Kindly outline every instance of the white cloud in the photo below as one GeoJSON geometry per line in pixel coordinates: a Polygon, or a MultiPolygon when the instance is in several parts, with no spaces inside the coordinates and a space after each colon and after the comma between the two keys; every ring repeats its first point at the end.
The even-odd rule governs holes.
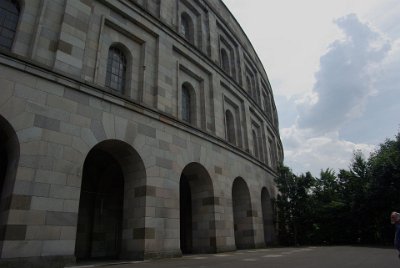
{"type": "Polygon", "coordinates": [[[326,53],[329,44],[334,40],[340,39],[343,35],[333,22],[338,18],[350,13],[357,13],[361,19],[365,19],[371,11],[386,3],[391,3],[393,7],[396,0],[338,0],[332,1],[310,0],[297,1],[289,0],[224,0],[241,25],[254,46],[270,77],[275,93],[289,97],[310,92],[315,82],[314,74],[318,70],[320,56],[326,53]]]}
{"type": "Polygon", "coordinates": [[[355,150],[360,150],[367,156],[374,150],[375,146],[370,144],[358,144],[348,141],[339,139],[338,133],[333,131],[322,136],[316,136],[308,130],[296,128],[298,126],[293,126],[289,128],[282,129],[281,136],[285,150],[285,164],[291,167],[295,173],[302,173],[309,170],[314,175],[318,175],[321,169],[331,168],[337,171],[342,168],[348,168],[351,159],[355,150]]]}
{"type": "MultiPolygon", "coordinates": [[[[316,81],[312,92],[300,96],[292,101],[293,105],[297,105],[298,111],[297,120],[292,126],[281,130],[281,135],[285,151],[285,161],[296,173],[303,172],[308,170],[317,175],[321,169],[332,168],[336,170],[343,168],[347,168],[355,150],[360,150],[367,156],[376,148],[374,144],[350,141],[342,138],[340,134],[346,124],[364,115],[366,103],[379,95],[387,85],[382,85],[382,81],[390,80],[389,86],[400,85],[400,80],[393,70],[400,66],[400,61],[392,60],[398,50],[397,42],[391,50],[390,42],[377,32],[371,29],[367,24],[360,22],[356,15],[352,14],[337,20],[338,25],[344,32],[344,38],[334,41],[327,52],[321,58],[320,68],[316,75],[316,81]]],[[[362,136],[361,132],[355,135],[362,136]]]]}
{"type": "Polygon", "coordinates": [[[277,1],[273,0],[224,0],[235,16],[252,42],[269,76],[275,95],[281,126],[281,136],[285,152],[285,163],[298,173],[311,170],[316,176],[322,168],[347,168],[354,150],[361,149],[367,156],[385,137],[393,137],[399,129],[400,100],[400,25],[398,21],[400,14],[400,2],[396,0],[341,0],[331,1],[309,0],[298,1],[286,0],[277,1]],[[351,13],[358,14],[347,17],[351,13]]]}
{"type": "Polygon", "coordinates": [[[320,133],[327,131],[338,130],[342,125],[351,120],[362,115],[367,100],[373,91],[372,84],[374,74],[371,67],[380,62],[386,55],[390,48],[389,43],[382,38],[377,32],[371,30],[369,26],[359,21],[355,14],[351,14],[337,20],[337,24],[343,31],[346,37],[342,40],[337,40],[332,43],[328,52],[320,58],[320,68],[316,75],[316,82],[314,86],[312,94],[314,102],[308,101],[302,103],[300,110],[299,125],[304,128],[311,128],[320,133]]]}

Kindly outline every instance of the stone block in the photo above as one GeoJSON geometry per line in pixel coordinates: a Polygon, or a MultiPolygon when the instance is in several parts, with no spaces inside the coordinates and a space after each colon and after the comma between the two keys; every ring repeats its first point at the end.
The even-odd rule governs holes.
{"type": "Polygon", "coordinates": [[[63,145],[67,145],[67,146],[72,144],[72,137],[69,135],[62,133],[46,129],[46,130],[43,131],[43,140],[54,143],[63,145]]]}
{"type": "Polygon", "coordinates": [[[88,118],[78,114],[71,114],[70,116],[70,120],[69,122],[74,125],[82,127],[89,128],[91,124],[91,120],[88,118]]]}
{"type": "Polygon", "coordinates": [[[54,211],[62,211],[63,209],[63,201],[62,199],[43,197],[39,197],[33,196],[32,199],[31,205],[31,209],[35,210],[54,211]]]}
{"type": "Polygon", "coordinates": [[[64,94],[64,98],[65,98],[74,102],[77,103],[87,106],[89,106],[89,96],[83,93],[73,90],[65,90],[64,94]]]}
{"type": "Polygon", "coordinates": [[[158,157],[156,159],[156,165],[163,168],[168,169],[172,169],[173,165],[173,164],[172,160],[158,157]]]}
{"type": "Polygon", "coordinates": [[[153,228],[135,228],[133,232],[133,239],[137,240],[138,239],[155,239],[155,229],[153,228]]]}
{"type": "Polygon", "coordinates": [[[12,194],[11,200],[10,209],[21,210],[27,210],[30,208],[31,204],[31,198],[33,198],[29,195],[22,195],[14,194],[13,196],[12,194]]]}
{"type": "Polygon", "coordinates": [[[19,167],[17,171],[16,180],[23,181],[32,181],[35,175],[35,169],[31,168],[21,167],[19,167]]]}
{"type": "Polygon", "coordinates": [[[15,88],[14,95],[21,98],[27,99],[30,101],[35,103],[44,105],[46,101],[47,94],[45,92],[37,90],[37,89],[21,84],[17,83],[16,85],[15,83],[15,88]]]}
{"type": "MultiPolygon", "coordinates": [[[[107,136],[103,126],[102,122],[98,120],[92,120],[90,128],[91,130],[91,132],[94,136],[96,140],[97,141],[101,141],[107,139],[107,136]]],[[[86,134],[86,139],[93,139],[92,137],[88,137],[87,135],[91,135],[85,131],[85,132],[81,134],[86,134]]]]}
{"type": "Polygon", "coordinates": [[[67,178],[67,185],[70,186],[77,187],[81,187],[82,177],[77,175],[69,174],[67,178]]]}
{"type": "MultiPolygon", "coordinates": [[[[51,94],[49,94],[47,98],[47,102],[46,102],[48,106],[54,108],[63,110],[70,113],[76,113],[76,112],[78,108],[78,104],[74,100],[70,100],[64,97],[51,94]]],[[[64,95],[67,93],[63,94],[64,95]]]]}
{"type": "Polygon", "coordinates": [[[70,54],[71,56],[72,50],[72,46],[73,48],[72,44],[69,43],[62,40],[59,40],[58,45],[58,49],[63,52],[67,54],[70,54]]]}
{"type": "Polygon", "coordinates": [[[135,198],[146,196],[155,196],[156,190],[156,188],[152,186],[139,186],[141,187],[136,187],[134,193],[135,191],[135,198]]]}
{"type": "Polygon", "coordinates": [[[42,247],[42,241],[29,241],[24,240],[20,241],[7,241],[3,243],[2,258],[12,258],[29,257],[40,256],[42,247]]]}
{"type": "Polygon", "coordinates": [[[141,134],[146,135],[148,137],[152,138],[156,138],[156,129],[147,125],[141,124],[139,124],[138,128],[138,132],[141,134]]]}
{"type": "Polygon", "coordinates": [[[34,122],[35,115],[30,113],[24,113],[16,116],[11,119],[10,122],[12,124],[15,131],[19,131],[25,129],[27,129],[33,126],[34,122]]]}
{"type": "Polygon", "coordinates": [[[1,107],[12,97],[14,90],[14,82],[5,79],[3,80],[2,81],[2,89],[0,92],[0,107],[1,107]]]}
{"type": "Polygon", "coordinates": [[[76,238],[76,232],[77,230],[75,226],[62,226],[61,229],[61,233],[60,240],[75,240],[76,238]]]}
{"type": "Polygon", "coordinates": [[[107,139],[115,139],[115,120],[114,115],[104,112],[103,114],[102,123],[107,139]]]}
{"type": "MultiPolygon", "coordinates": [[[[55,81],[50,81],[43,79],[38,79],[36,84],[36,88],[39,90],[49,93],[50,93],[48,96],[47,102],[49,105],[49,98],[51,98],[55,95],[60,97],[63,96],[64,92],[64,86],[54,82],[55,81]]],[[[53,107],[56,108],[58,107],[53,107]]]]}
{"type": "Polygon", "coordinates": [[[35,181],[37,182],[51,184],[62,185],[66,185],[67,175],[63,173],[59,172],[52,171],[48,170],[37,170],[35,176],[35,181]]]}
{"type": "Polygon", "coordinates": [[[16,180],[15,182],[14,189],[14,194],[25,195],[43,196],[47,196],[49,195],[50,185],[46,183],[39,183],[35,182],[23,181],[16,180]]]}
{"type": "Polygon", "coordinates": [[[176,135],[173,135],[173,139],[172,140],[173,144],[178,146],[184,149],[188,148],[187,147],[187,141],[184,139],[176,135]]]}
{"type": "Polygon", "coordinates": [[[40,115],[35,115],[34,122],[34,126],[51,130],[56,131],[60,131],[60,121],[55,119],[50,118],[40,115]]]}
{"type": "Polygon", "coordinates": [[[10,210],[9,214],[8,223],[8,224],[15,225],[41,225],[45,223],[46,212],[44,211],[24,210],[10,210]]]}
{"type": "Polygon", "coordinates": [[[27,226],[25,225],[6,225],[4,228],[4,240],[24,240],[26,235],[27,226]]]}
{"type": "Polygon", "coordinates": [[[79,104],[78,107],[78,115],[80,115],[84,117],[92,119],[101,120],[102,118],[102,111],[100,110],[95,109],[89,106],[83,105],[84,104],[79,104]]]}
{"type": "Polygon", "coordinates": [[[46,225],[68,226],[76,226],[77,222],[78,215],[77,213],[61,212],[47,212],[45,221],[46,225]]]}
{"type": "Polygon", "coordinates": [[[77,200],[64,200],[63,207],[63,211],[66,212],[78,213],[79,209],[79,201],[77,200]]]}
{"type": "Polygon", "coordinates": [[[51,197],[63,199],[78,200],[79,200],[80,192],[80,188],[76,187],[67,186],[61,185],[51,185],[50,192],[49,196],[51,197]]]}
{"type": "Polygon", "coordinates": [[[33,128],[29,128],[18,131],[17,133],[19,140],[21,143],[40,139],[42,135],[42,129],[37,127],[31,127],[33,128]]]}
{"type": "Polygon", "coordinates": [[[33,225],[35,226],[29,226],[27,227],[26,238],[28,240],[59,240],[61,235],[61,227],[57,226],[37,225],[33,225]]]}
{"type": "Polygon", "coordinates": [[[216,166],[214,168],[215,173],[218,174],[222,175],[222,167],[216,166]]]}
{"type": "Polygon", "coordinates": [[[75,245],[75,240],[50,240],[48,241],[43,241],[43,247],[41,255],[44,256],[57,256],[74,255],[75,245]]]}

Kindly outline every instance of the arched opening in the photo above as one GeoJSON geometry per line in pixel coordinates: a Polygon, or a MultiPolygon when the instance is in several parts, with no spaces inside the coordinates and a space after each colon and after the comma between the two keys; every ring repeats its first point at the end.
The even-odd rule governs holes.
{"type": "Polygon", "coordinates": [[[229,57],[227,51],[225,49],[221,49],[220,54],[221,52],[221,64],[223,71],[229,75],[230,75],[230,68],[229,57]]]}
{"type": "Polygon", "coordinates": [[[107,63],[106,80],[106,86],[111,89],[119,93],[124,93],[126,82],[127,62],[127,58],[124,52],[119,46],[114,45],[109,48],[107,63]]]}
{"type": "Polygon", "coordinates": [[[231,144],[236,144],[236,132],[234,116],[230,110],[226,110],[225,114],[227,131],[227,136],[228,142],[233,143],[231,144]]]}
{"type": "Polygon", "coordinates": [[[253,220],[253,213],[251,204],[250,193],[247,185],[245,181],[241,178],[236,178],[233,184],[232,191],[232,201],[234,221],[234,232],[236,248],[238,249],[253,248],[255,247],[254,239],[253,220]]]}
{"type": "Polygon", "coordinates": [[[17,0],[1,0],[0,3],[0,48],[11,50],[14,40],[18,24],[20,13],[20,6],[17,0]]]}
{"type": "Polygon", "coordinates": [[[193,22],[191,18],[188,14],[184,12],[184,13],[181,14],[181,32],[185,39],[191,43],[192,44],[194,44],[194,27],[193,22]]]}
{"type": "Polygon", "coordinates": [[[135,230],[143,228],[139,223],[144,216],[145,202],[145,195],[137,195],[136,190],[145,185],[146,176],[143,162],[135,150],[129,145],[121,141],[113,140],[108,140],[100,143],[91,149],[84,162],[79,209],[75,254],[78,260],[101,259],[139,258],[143,251],[143,236],[135,237],[135,230]]]}
{"type": "Polygon", "coordinates": [[[273,211],[271,199],[268,190],[264,187],[262,190],[261,194],[261,198],[263,218],[264,235],[264,239],[266,246],[271,245],[274,239],[275,233],[273,221],[273,211]]]}
{"type": "MultiPolygon", "coordinates": [[[[0,222],[3,224],[8,221],[4,218],[7,214],[5,211],[9,210],[10,203],[10,199],[12,195],[18,164],[20,152],[20,147],[17,136],[12,126],[8,123],[6,119],[0,116],[0,222]]],[[[4,232],[0,232],[0,244],[4,237],[4,232]]],[[[2,227],[0,223],[0,228],[2,227]]]]}
{"type": "Polygon", "coordinates": [[[194,90],[192,86],[188,82],[184,82],[182,86],[182,107],[181,112],[182,116],[182,120],[190,124],[195,124],[196,120],[196,116],[195,105],[196,103],[194,90]]]}
{"type": "Polygon", "coordinates": [[[211,179],[206,169],[201,165],[197,163],[191,163],[186,166],[182,172],[180,179],[180,246],[183,254],[198,253],[212,253],[216,251],[215,224],[214,208],[216,201],[214,197],[214,193],[211,179]]]}

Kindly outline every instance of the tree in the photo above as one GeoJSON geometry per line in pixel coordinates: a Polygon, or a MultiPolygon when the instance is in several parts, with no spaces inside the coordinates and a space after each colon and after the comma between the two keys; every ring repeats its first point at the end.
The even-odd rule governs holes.
{"type": "Polygon", "coordinates": [[[340,169],[338,176],[341,190],[341,197],[347,208],[346,208],[348,212],[346,218],[344,219],[347,223],[346,232],[349,242],[366,243],[371,242],[371,226],[370,217],[365,216],[370,214],[369,196],[370,184],[370,180],[368,167],[368,163],[364,156],[360,151],[355,151],[350,165],[349,170],[340,169]]]}
{"type": "Polygon", "coordinates": [[[392,227],[388,223],[388,215],[395,210],[400,210],[400,133],[398,133],[394,140],[387,139],[384,143],[382,143],[376,151],[372,153],[368,161],[368,168],[370,173],[371,179],[370,195],[371,217],[374,219],[373,224],[375,229],[374,238],[376,242],[385,243],[392,243],[393,235],[392,227]]]}
{"type": "Polygon", "coordinates": [[[275,181],[279,191],[276,202],[277,210],[277,220],[279,228],[279,234],[280,242],[285,245],[295,245],[307,243],[307,237],[311,230],[312,226],[310,214],[312,210],[310,206],[309,197],[309,193],[315,181],[309,172],[304,175],[296,176],[287,166],[281,166],[279,169],[279,174],[275,181]]]}
{"type": "Polygon", "coordinates": [[[313,244],[352,244],[357,243],[372,244],[388,244],[393,242],[393,228],[389,223],[389,216],[391,212],[400,210],[400,131],[393,140],[389,139],[378,146],[377,150],[370,155],[367,161],[360,151],[355,151],[348,170],[344,169],[340,170],[337,176],[332,169],[322,170],[319,178],[315,178],[308,172],[299,176],[293,174],[289,167],[283,166],[279,168],[279,173],[275,181],[279,191],[276,201],[277,212],[276,216],[279,228],[279,234],[280,242],[284,245],[313,244]]]}
{"type": "Polygon", "coordinates": [[[316,229],[314,236],[314,243],[332,244],[345,243],[347,235],[343,231],[347,212],[346,205],[342,200],[340,185],[335,173],[332,169],[321,170],[320,178],[316,180],[317,183],[313,193],[315,212],[314,222],[316,229]]]}

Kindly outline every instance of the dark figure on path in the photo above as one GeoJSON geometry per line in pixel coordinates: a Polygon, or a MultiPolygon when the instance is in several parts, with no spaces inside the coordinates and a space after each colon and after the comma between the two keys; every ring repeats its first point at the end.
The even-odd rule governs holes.
{"type": "Polygon", "coordinates": [[[399,256],[400,259],[400,213],[394,212],[392,212],[391,215],[391,223],[394,224],[395,224],[396,229],[394,242],[395,248],[398,250],[399,256]]]}

